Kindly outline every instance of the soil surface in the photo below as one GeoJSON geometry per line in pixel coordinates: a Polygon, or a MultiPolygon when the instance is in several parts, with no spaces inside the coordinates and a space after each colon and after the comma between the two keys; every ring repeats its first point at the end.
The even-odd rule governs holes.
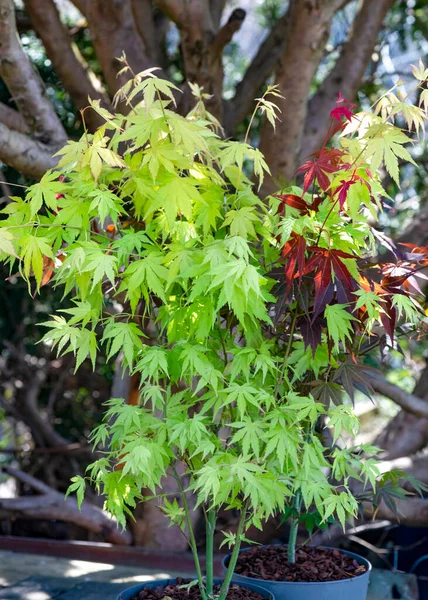
{"type": "Polygon", "coordinates": [[[335,549],[331,549],[308,547],[301,547],[296,549],[296,561],[293,565],[287,561],[287,546],[277,546],[257,547],[240,553],[235,570],[238,574],[257,579],[264,580],[299,582],[320,582],[341,580],[355,577],[366,572],[366,567],[358,564],[356,560],[335,549]]]}
{"type": "MultiPolygon", "coordinates": [[[[190,588],[186,587],[182,587],[191,582],[191,579],[185,579],[178,577],[175,584],[170,584],[166,587],[160,586],[156,588],[144,588],[131,600],[162,600],[165,598],[173,600],[201,600],[201,596],[198,585],[194,585],[190,588]]],[[[267,600],[262,596],[255,592],[235,584],[231,584],[226,600],[267,600]]],[[[221,585],[214,585],[214,594],[218,594],[220,590],[221,585]]]]}

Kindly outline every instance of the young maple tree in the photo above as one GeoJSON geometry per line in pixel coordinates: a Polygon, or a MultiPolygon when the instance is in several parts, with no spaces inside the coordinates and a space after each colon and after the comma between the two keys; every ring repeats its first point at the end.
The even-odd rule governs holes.
{"type": "MultiPolygon", "coordinates": [[[[320,523],[336,517],[342,525],[358,513],[358,500],[350,489],[351,478],[360,479],[379,491],[391,477],[379,475],[372,446],[347,447],[343,434],[353,435],[359,426],[351,405],[343,402],[344,390],[353,398],[355,389],[367,392],[371,386],[361,357],[380,340],[374,326],[384,328],[390,344],[394,343],[394,330],[402,324],[420,319],[415,274],[427,262],[428,250],[396,251],[397,263],[367,268],[375,248],[374,224],[384,195],[378,170],[384,165],[398,183],[398,159],[413,160],[403,145],[411,141],[392,120],[402,113],[410,127],[420,127],[426,112],[389,93],[382,98],[374,113],[352,113],[353,108],[339,97],[324,146],[302,166],[303,187],[292,186],[262,202],[247,175],[251,164],[260,184],[268,167],[259,151],[245,142],[225,140],[217,133],[218,123],[204,110],[202,90],[193,85],[197,106],[184,118],[173,110],[175,86],[147,71],[133,77],[117,97],[131,106],[128,115],[113,115],[91,102],[106,123],[95,133],[71,142],[62,150],[58,167],[29,189],[25,199],[16,198],[3,210],[0,225],[1,258],[38,289],[48,283],[63,287],[67,305],[49,320],[43,342],[76,355],[76,369],[88,357],[93,363],[101,345],[109,358],[121,356],[123,366],[141,377],[141,405],[129,405],[122,399],[110,399],[104,421],[92,434],[92,443],[104,448],[103,456],[88,467],[88,478],[75,477],[70,489],[82,500],[87,480],[105,497],[105,507],[123,527],[137,502],[155,494],[163,511],[186,535],[193,553],[202,600],[213,596],[213,539],[218,509],[231,507],[240,513],[237,533],[225,533],[224,543],[233,549],[219,599],[225,599],[241,545],[250,524],[260,528],[267,517],[282,512],[292,517],[288,559],[293,562],[298,522],[317,512],[320,523]],[[202,574],[186,495],[193,492],[206,520],[206,576],[202,574]],[[171,473],[180,489],[181,502],[162,493],[162,478],[171,473]],[[321,419],[333,430],[334,445],[324,445],[319,427],[321,419]]],[[[266,96],[279,94],[271,87],[256,105],[275,124],[275,106],[266,96]]],[[[428,74],[421,66],[415,73],[421,88],[428,74]]]]}

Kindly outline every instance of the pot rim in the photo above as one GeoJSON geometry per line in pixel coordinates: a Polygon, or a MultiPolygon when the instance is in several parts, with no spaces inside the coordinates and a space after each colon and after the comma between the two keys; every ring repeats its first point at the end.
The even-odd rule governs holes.
{"type": "MultiPolygon", "coordinates": [[[[122,600],[124,592],[130,592],[134,589],[136,591],[132,593],[137,593],[144,587],[148,585],[152,586],[157,583],[160,585],[164,584],[164,587],[170,583],[175,581],[178,576],[170,578],[161,578],[138,583],[126,589],[119,593],[117,600],[122,600]]],[[[259,589],[266,595],[264,596],[265,600],[275,600],[275,597],[272,591],[263,587],[263,585],[258,585],[257,583],[253,583],[251,578],[246,578],[250,580],[248,583],[253,589],[257,594],[259,589]]],[[[214,577],[213,579],[214,583],[222,583],[225,579],[222,577],[214,577]]],[[[233,581],[233,578],[230,584],[241,585],[245,588],[246,582],[233,581]]],[[[186,579],[189,577],[185,577],[186,579]]]]}
{"type": "MultiPolygon", "coordinates": [[[[356,558],[363,562],[367,569],[364,573],[351,578],[331,581],[317,582],[309,582],[279,581],[267,579],[260,579],[251,577],[234,572],[232,576],[232,582],[234,576],[251,581],[256,581],[265,582],[270,585],[274,584],[281,585],[287,585],[310,586],[342,584],[358,580],[361,578],[369,576],[372,569],[370,561],[356,553],[329,546],[307,546],[310,547],[317,547],[325,549],[338,550],[338,551],[356,558]]],[[[228,553],[224,558],[222,562],[223,567],[228,568],[226,563],[230,559],[231,553],[228,553]]],[[[266,544],[255,547],[263,548],[273,546],[287,546],[287,544],[266,544]]],[[[250,548],[241,549],[239,553],[254,549],[254,547],[250,548]]]]}

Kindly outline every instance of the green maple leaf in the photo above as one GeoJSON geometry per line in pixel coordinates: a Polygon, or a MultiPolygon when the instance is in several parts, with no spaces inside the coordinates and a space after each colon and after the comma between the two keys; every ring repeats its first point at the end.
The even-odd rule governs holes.
{"type": "Polygon", "coordinates": [[[119,291],[126,291],[127,296],[130,300],[134,309],[140,299],[141,295],[148,299],[149,292],[153,293],[164,301],[166,301],[163,281],[164,283],[168,277],[168,270],[164,265],[164,255],[154,250],[148,253],[145,257],[130,264],[127,268],[123,275],[124,279],[119,291]]]}
{"type": "Polygon", "coordinates": [[[249,237],[255,238],[257,235],[253,225],[259,222],[259,218],[253,207],[243,207],[237,210],[232,210],[227,213],[224,220],[223,227],[229,226],[231,235],[234,236],[239,236],[245,239],[249,237]]]}
{"type": "Polygon", "coordinates": [[[336,351],[340,349],[340,342],[346,347],[347,340],[352,341],[352,333],[353,329],[350,321],[357,320],[346,310],[347,304],[336,304],[334,305],[328,305],[325,309],[324,314],[327,321],[327,330],[329,337],[333,340],[336,351]]]}
{"type": "Polygon", "coordinates": [[[31,211],[31,217],[38,213],[43,204],[43,203],[52,210],[57,210],[57,194],[64,192],[68,186],[65,183],[58,181],[58,172],[52,171],[47,171],[43,176],[39,182],[28,188],[26,198],[30,205],[31,211]]]}
{"type": "Polygon", "coordinates": [[[255,421],[248,417],[244,416],[242,421],[230,424],[232,428],[239,429],[234,434],[232,438],[232,443],[241,442],[243,454],[249,456],[252,452],[256,458],[259,458],[261,450],[260,443],[264,437],[266,425],[262,422],[255,421]]]}
{"type": "Polygon", "coordinates": [[[135,232],[132,228],[126,230],[123,236],[115,240],[112,245],[112,249],[116,251],[119,263],[122,264],[128,261],[133,253],[140,255],[144,244],[151,245],[151,242],[144,231],[139,231],[135,232]]]}
{"type": "Polygon", "coordinates": [[[198,152],[207,150],[206,137],[217,137],[215,133],[194,121],[191,121],[171,111],[167,111],[167,117],[168,123],[170,127],[172,139],[176,147],[181,147],[188,154],[193,157],[198,152]]]}
{"type": "Polygon", "coordinates": [[[82,271],[92,273],[92,290],[100,282],[102,282],[105,278],[109,280],[113,286],[115,283],[115,278],[117,274],[117,257],[107,253],[100,248],[94,249],[89,255],[88,260],[82,271]]]}
{"type": "Polygon", "coordinates": [[[1,228],[0,231],[0,252],[1,252],[9,256],[13,256],[13,257],[17,258],[17,254],[14,246],[12,242],[15,239],[13,234],[5,228],[1,228]]]}
{"type": "Polygon", "coordinates": [[[86,487],[86,482],[84,478],[80,476],[75,476],[70,479],[71,483],[72,482],[68,488],[65,494],[66,499],[70,493],[76,492],[77,497],[77,501],[79,509],[80,509],[83,501],[86,487]]]}
{"type": "Polygon", "coordinates": [[[162,140],[157,143],[152,142],[149,148],[144,150],[142,166],[148,165],[149,170],[154,182],[157,178],[160,167],[162,167],[170,173],[175,173],[177,167],[182,169],[191,168],[192,164],[190,160],[185,158],[182,154],[177,151],[172,143],[162,140]]]}
{"type": "Polygon", "coordinates": [[[221,218],[221,211],[224,200],[224,190],[219,186],[211,186],[201,194],[201,200],[195,202],[195,206],[194,210],[196,219],[196,225],[202,228],[204,235],[207,236],[211,231],[215,231],[217,226],[217,220],[221,218]]]}
{"type": "Polygon", "coordinates": [[[154,76],[147,71],[139,74],[144,77],[141,82],[137,84],[127,98],[127,103],[130,104],[133,98],[135,98],[138,94],[142,93],[144,98],[144,104],[147,112],[153,105],[159,94],[163,94],[176,105],[175,97],[173,91],[180,92],[182,91],[173,83],[165,79],[161,79],[154,76]]]}
{"type": "Polygon", "coordinates": [[[57,347],[57,354],[60,355],[72,351],[76,354],[80,338],[80,329],[72,326],[67,322],[65,318],[57,315],[52,315],[52,320],[47,322],[40,323],[41,326],[50,328],[49,331],[42,338],[41,342],[46,342],[52,344],[52,348],[57,347]]]}
{"type": "Polygon", "coordinates": [[[40,286],[43,274],[43,255],[53,259],[52,250],[48,238],[34,236],[30,234],[26,234],[19,240],[20,250],[20,256],[23,261],[23,273],[26,280],[28,281],[31,271],[32,271],[36,280],[37,286],[40,286]]]}
{"type": "Polygon", "coordinates": [[[188,177],[173,177],[167,184],[162,186],[159,191],[159,196],[161,199],[161,205],[164,209],[169,226],[172,227],[178,215],[182,215],[188,220],[192,219],[194,201],[202,202],[202,198],[198,190],[195,185],[196,180],[188,177]]]}
{"type": "Polygon", "coordinates": [[[402,145],[411,141],[400,129],[390,125],[384,125],[379,131],[379,125],[374,124],[368,131],[366,135],[368,139],[365,155],[367,159],[371,159],[371,169],[376,172],[383,162],[388,172],[399,187],[399,172],[398,159],[400,158],[415,165],[417,165],[409,153],[402,145]]]}
{"type": "Polygon", "coordinates": [[[80,329],[79,344],[78,349],[76,355],[76,359],[75,372],[85,359],[89,356],[91,360],[93,370],[95,370],[95,364],[98,346],[97,343],[97,337],[95,331],[92,331],[86,328],[80,329]]]}
{"type": "Polygon", "coordinates": [[[127,120],[130,124],[125,131],[118,137],[122,141],[126,141],[131,140],[134,148],[144,147],[149,140],[158,140],[161,133],[168,133],[169,130],[166,121],[162,114],[157,118],[149,118],[145,112],[143,113],[131,114],[127,120]]]}
{"type": "Polygon", "coordinates": [[[89,207],[89,211],[96,210],[101,221],[103,224],[108,215],[115,224],[119,214],[127,214],[123,207],[123,201],[106,187],[92,191],[89,195],[90,197],[94,198],[89,207]]]}
{"type": "Polygon", "coordinates": [[[108,352],[108,359],[120,352],[123,352],[126,363],[130,369],[133,367],[134,358],[138,352],[142,350],[143,346],[141,339],[143,334],[136,323],[128,322],[115,322],[112,318],[107,322],[101,342],[107,342],[108,352]]]}

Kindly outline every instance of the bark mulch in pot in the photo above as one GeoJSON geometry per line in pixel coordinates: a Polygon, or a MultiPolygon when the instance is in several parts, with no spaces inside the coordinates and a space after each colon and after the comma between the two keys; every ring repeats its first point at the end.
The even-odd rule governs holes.
{"type": "MultiPolygon", "coordinates": [[[[185,579],[178,577],[176,582],[165,587],[161,586],[154,588],[144,588],[131,600],[162,600],[166,598],[173,600],[201,600],[201,596],[198,585],[194,585],[190,587],[180,587],[189,583],[191,579],[185,579]]],[[[231,584],[226,600],[267,600],[262,596],[255,592],[235,584],[231,584]]],[[[218,595],[221,586],[217,584],[214,587],[214,595],[218,595]]]]}
{"type": "Polygon", "coordinates": [[[366,572],[366,567],[358,564],[356,560],[335,549],[331,549],[308,547],[301,547],[296,549],[296,563],[290,564],[287,559],[287,546],[272,546],[253,548],[240,554],[236,565],[235,572],[241,575],[261,580],[265,580],[297,582],[315,582],[336,581],[355,577],[366,572]]]}

